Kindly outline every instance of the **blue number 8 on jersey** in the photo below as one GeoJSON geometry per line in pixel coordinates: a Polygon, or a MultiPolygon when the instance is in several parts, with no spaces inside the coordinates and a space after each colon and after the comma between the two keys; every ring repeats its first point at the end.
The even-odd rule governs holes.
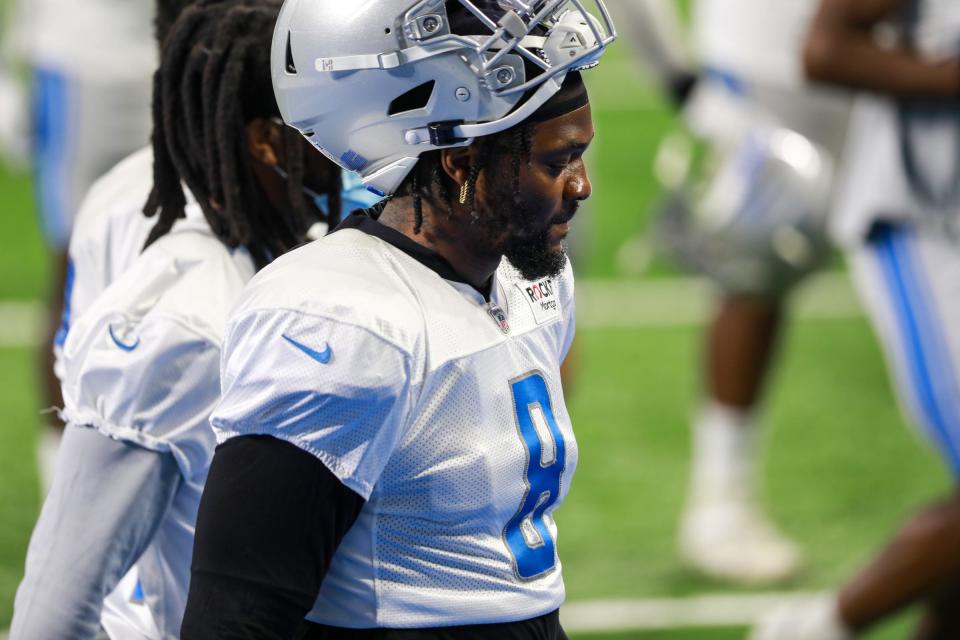
{"type": "Polygon", "coordinates": [[[546,382],[540,373],[532,373],[511,383],[519,434],[527,452],[528,458],[525,481],[528,488],[519,509],[504,528],[503,537],[514,559],[517,576],[525,580],[533,579],[553,569],[556,563],[555,543],[544,521],[544,513],[559,499],[561,478],[566,464],[565,443],[553,413],[546,382]]]}

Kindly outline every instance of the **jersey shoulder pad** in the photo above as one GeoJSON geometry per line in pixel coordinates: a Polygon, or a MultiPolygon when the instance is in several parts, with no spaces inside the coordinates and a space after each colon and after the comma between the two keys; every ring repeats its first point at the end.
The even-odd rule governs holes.
{"type": "Polygon", "coordinates": [[[135,326],[161,316],[174,319],[215,344],[221,341],[228,315],[244,286],[255,274],[255,266],[244,249],[230,250],[209,232],[198,229],[180,228],[161,238],[135,259],[122,275],[108,286],[76,323],[68,335],[67,349],[75,334],[81,336],[104,317],[123,317],[126,324],[135,326]]]}
{"type": "Polygon", "coordinates": [[[423,329],[423,313],[417,301],[417,295],[406,270],[409,266],[394,248],[375,238],[356,230],[342,230],[287,253],[259,272],[244,292],[235,311],[234,318],[252,310],[288,309],[353,325],[383,336],[405,351],[413,351],[423,329]]]}
{"type": "MultiPolygon", "coordinates": [[[[152,148],[145,147],[127,156],[106,173],[94,182],[83,201],[77,216],[71,241],[71,250],[75,243],[96,242],[105,235],[104,227],[111,225],[110,219],[119,216],[128,217],[128,213],[142,210],[153,184],[153,159],[152,148]]],[[[141,214],[145,223],[151,221],[141,214]]]]}
{"type": "Polygon", "coordinates": [[[208,232],[184,228],[164,236],[144,252],[117,281],[109,286],[69,332],[63,353],[65,420],[95,427],[107,435],[154,450],[172,452],[188,478],[206,469],[214,442],[207,420],[219,396],[219,370],[220,348],[227,317],[244,284],[253,276],[254,266],[244,250],[231,251],[208,232]]]}
{"type": "Polygon", "coordinates": [[[291,443],[320,459],[337,478],[367,500],[378,478],[410,422],[411,409],[417,389],[422,386],[423,363],[397,345],[389,331],[379,332],[330,316],[280,308],[246,310],[232,318],[223,346],[221,365],[221,399],[210,420],[219,441],[243,435],[268,435],[291,443]]]}

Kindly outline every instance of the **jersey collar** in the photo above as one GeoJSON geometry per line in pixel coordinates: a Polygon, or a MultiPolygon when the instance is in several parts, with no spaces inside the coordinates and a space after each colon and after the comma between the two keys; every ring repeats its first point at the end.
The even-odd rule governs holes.
{"type": "MultiPolygon", "coordinates": [[[[471,284],[458,274],[446,259],[436,252],[414,241],[399,231],[380,223],[363,210],[357,210],[339,224],[334,232],[344,229],[354,229],[375,237],[389,244],[436,273],[442,278],[446,280],[467,285],[473,288],[471,284]]],[[[493,278],[481,289],[476,290],[489,302],[491,293],[493,278]]]]}

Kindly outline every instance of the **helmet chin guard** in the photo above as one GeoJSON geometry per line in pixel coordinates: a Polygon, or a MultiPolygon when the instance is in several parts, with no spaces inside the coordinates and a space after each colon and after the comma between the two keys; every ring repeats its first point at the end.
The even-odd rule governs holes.
{"type": "Polygon", "coordinates": [[[369,189],[380,194],[392,194],[416,164],[422,152],[471,144],[475,138],[497,133],[523,122],[559,90],[568,71],[595,67],[606,47],[617,37],[615,27],[603,0],[500,0],[483,2],[468,0],[359,0],[351,4],[331,0],[285,0],[274,34],[271,63],[276,98],[285,122],[293,126],[332,161],[359,174],[369,189]],[[456,26],[463,21],[472,24],[470,29],[456,26]],[[586,5],[596,7],[596,16],[587,11],[586,5]]]}

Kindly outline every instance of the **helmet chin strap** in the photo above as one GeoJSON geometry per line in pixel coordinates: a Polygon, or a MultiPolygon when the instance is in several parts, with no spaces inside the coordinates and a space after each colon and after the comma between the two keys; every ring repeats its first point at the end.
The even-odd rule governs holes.
{"type": "Polygon", "coordinates": [[[563,73],[552,77],[545,81],[522,106],[498,121],[476,124],[465,124],[453,127],[453,133],[456,137],[473,138],[495,134],[519,124],[531,116],[560,90],[567,73],[563,73]]]}
{"type": "MultiPolygon", "coordinates": [[[[406,130],[405,135],[406,142],[411,145],[424,144],[432,144],[438,147],[466,146],[472,143],[476,137],[486,136],[498,133],[514,126],[530,118],[561,90],[567,74],[565,73],[547,79],[519,109],[496,121],[476,124],[448,123],[438,123],[429,127],[406,130]]],[[[378,194],[392,193],[418,161],[417,151],[412,151],[411,156],[398,160],[362,177],[367,189],[374,191],[378,194]]]]}
{"type": "Polygon", "coordinates": [[[443,142],[444,147],[451,141],[461,144],[470,144],[474,138],[495,134],[510,128],[520,123],[532,115],[550,99],[561,87],[566,76],[565,72],[547,79],[522,106],[501,119],[492,122],[473,124],[449,124],[439,140],[437,130],[441,125],[407,130],[404,135],[407,144],[414,145],[430,143],[440,146],[437,142],[443,142]]]}

